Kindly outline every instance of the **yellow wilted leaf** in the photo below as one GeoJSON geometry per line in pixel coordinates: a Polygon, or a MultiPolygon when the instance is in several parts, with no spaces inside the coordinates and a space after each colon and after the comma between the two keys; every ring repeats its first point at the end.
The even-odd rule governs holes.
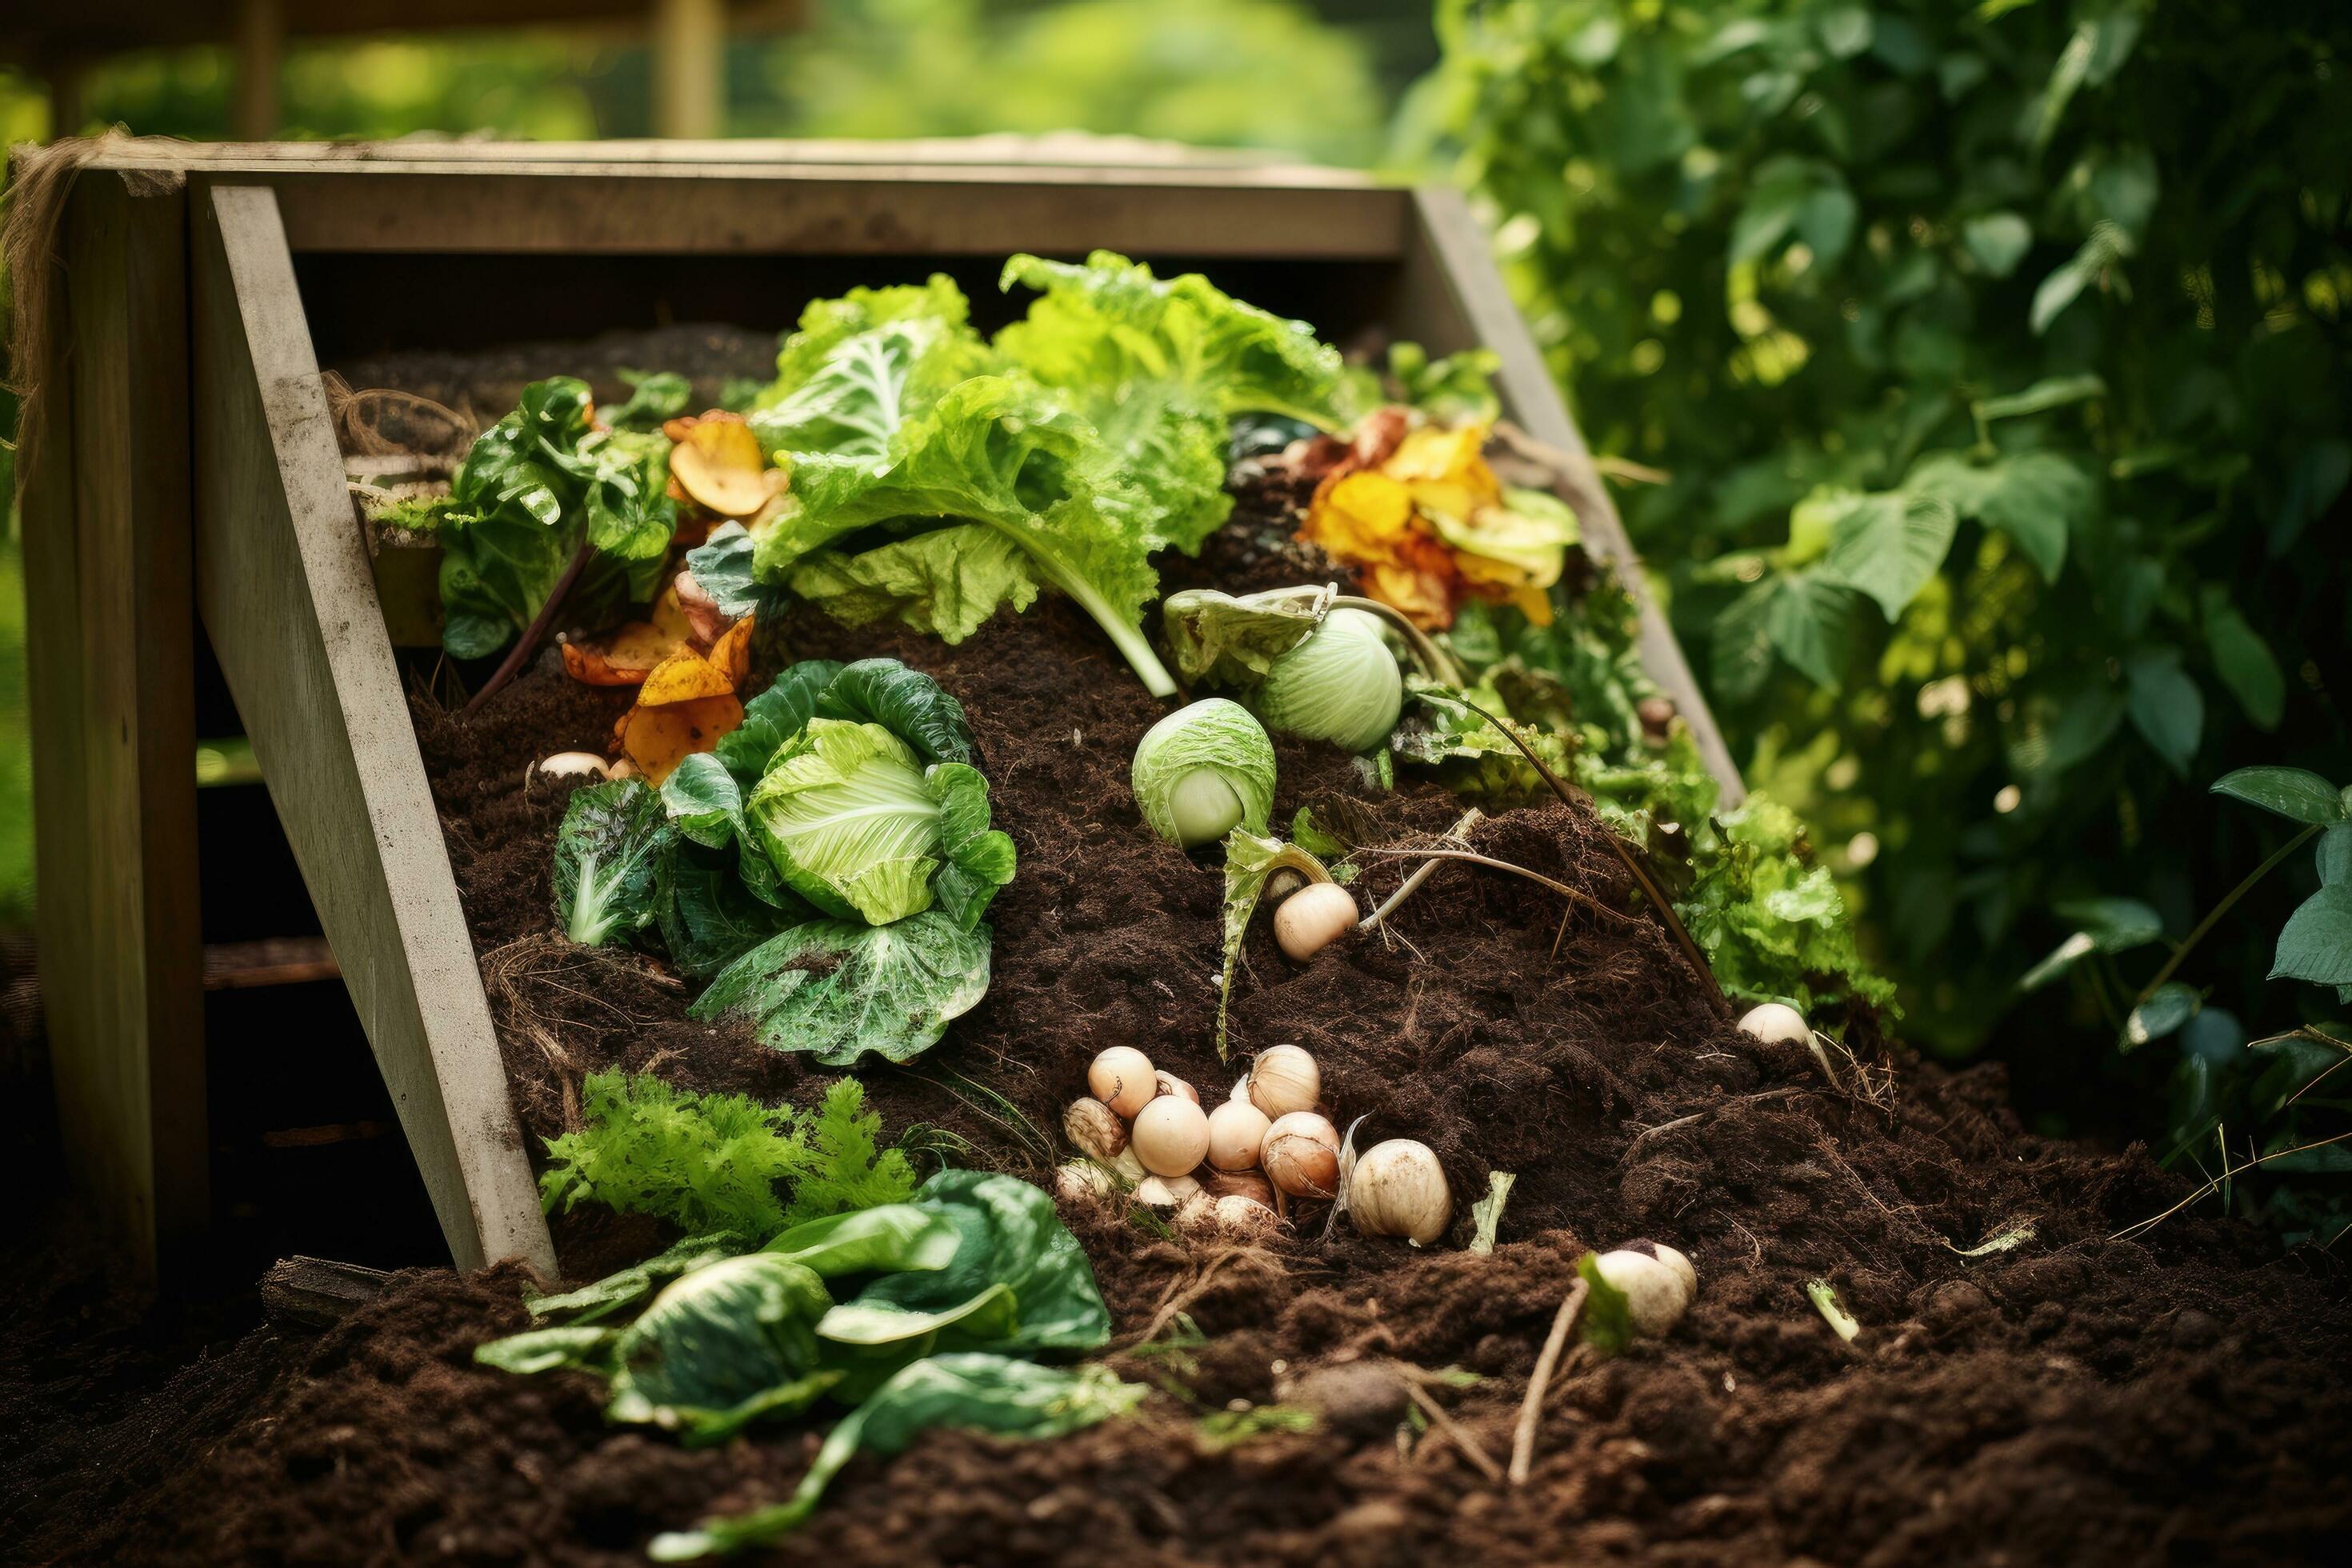
{"type": "Polygon", "coordinates": [[[646,678],[638,696],[638,706],[646,708],[670,706],[733,693],[736,683],[730,675],[702,654],[689,647],[679,650],[657,665],[646,678]]]}
{"type": "Polygon", "coordinates": [[[749,675],[754,619],[747,614],[729,626],[713,646],[708,657],[709,662],[726,677],[731,688],[739,690],[749,675]]]}
{"type": "Polygon", "coordinates": [[[731,692],[653,707],[641,703],[624,716],[619,727],[621,748],[651,785],[657,787],[686,756],[709,751],[742,722],[743,708],[731,692]]]}
{"type": "Polygon", "coordinates": [[[1501,500],[1501,483],[1482,455],[1488,431],[1483,423],[1473,423],[1451,430],[1428,426],[1407,433],[1380,470],[1403,486],[1413,501],[1428,511],[1464,519],[1501,500]]]}
{"type": "Polygon", "coordinates": [[[747,421],[740,416],[716,410],[691,421],[673,421],[666,429],[674,431],[683,426],[670,455],[671,474],[688,499],[714,512],[730,518],[746,518],[759,511],[772,493],[761,448],[747,421]]]}

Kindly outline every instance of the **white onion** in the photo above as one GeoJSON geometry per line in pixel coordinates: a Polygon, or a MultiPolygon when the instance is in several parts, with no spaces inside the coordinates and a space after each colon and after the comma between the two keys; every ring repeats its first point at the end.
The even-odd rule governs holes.
{"type": "Polygon", "coordinates": [[[1666,1262],[1647,1253],[1621,1249],[1599,1255],[1595,1264],[1602,1279],[1626,1297],[1633,1332],[1644,1337],[1658,1337],[1667,1332],[1688,1307],[1692,1296],[1680,1273],[1666,1262]]]}
{"type": "Polygon", "coordinates": [[[1808,1045],[1812,1040],[1812,1032],[1808,1022],[1797,1009],[1785,1004],[1774,1002],[1763,1004],[1750,1010],[1738,1020],[1738,1030],[1767,1042],[1808,1045]]]}
{"type": "Polygon", "coordinates": [[[1207,1163],[1223,1172],[1248,1171],[1257,1166],[1265,1137],[1270,1126],[1270,1119],[1252,1102],[1229,1100],[1208,1113],[1207,1163]]]}
{"type": "Polygon", "coordinates": [[[1089,1098],[1073,1101],[1066,1110],[1062,1124],[1066,1137],[1081,1152],[1104,1163],[1114,1162],[1129,1143],[1128,1129],[1119,1117],[1102,1101],[1089,1098]]]}
{"type": "Polygon", "coordinates": [[[1154,1073],[1156,1094],[1160,1096],[1176,1095],[1200,1104],[1199,1095],[1190,1083],[1161,1068],[1154,1073]]]}
{"type": "Polygon", "coordinates": [[[1273,927],[1278,945],[1292,962],[1304,963],[1356,927],[1360,916],[1354,896],[1335,882],[1314,883],[1294,894],[1276,910],[1273,927]]]}
{"type": "Polygon", "coordinates": [[[1248,1080],[1250,1100],[1270,1119],[1277,1119],[1292,1111],[1311,1110],[1319,1103],[1321,1090],[1319,1068],[1310,1053],[1293,1044],[1271,1047],[1254,1060],[1248,1080]]]}
{"type": "Polygon", "coordinates": [[[1339,1143],[1338,1131],[1328,1119],[1312,1110],[1298,1110],[1277,1117],[1271,1124],[1261,1150],[1261,1164],[1274,1186],[1292,1196],[1329,1198],[1337,1194],[1339,1143]]]}
{"type": "Polygon", "coordinates": [[[1202,1192],[1200,1182],[1188,1175],[1169,1176],[1148,1175],[1135,1186],[1133,1195],[1137,1201],[1157,1211],[1173,1210],[1202,1192]]]}
{"type": "Polygon", "coordinates": [[[1156,1072],[1146,1055],[1131,1047],[1110,1047],[1097,1055],[1088,1069],[1089,1092],[1121,1116],[1132,1119],[1157,1095],[1156,1072]]]}
{"type": "Polygon", "coordinates": [[[1160,1176],[1184,1176],[1198,1167],[1208,1151],[1209,1132],[1207,1117],[1199,1105],[1178,1097],[1168,1096],[1151,1100],[1135,1118],[1130,1132],[1130,1146],[1147,1170],[1160,1176]]]}
{"type": "Polygon", "coordinates": [[[1412,1140],[1387,1140],[1355,1158],[1349,1168],[1342,1200],[1359,1232],[1369,1237],[1402,1237],[1420,1246],[1440,1238],[1451,1224],[1454,1210],[1450,1189],[1436,1156],[1426,1145],[1412,1140]]]}

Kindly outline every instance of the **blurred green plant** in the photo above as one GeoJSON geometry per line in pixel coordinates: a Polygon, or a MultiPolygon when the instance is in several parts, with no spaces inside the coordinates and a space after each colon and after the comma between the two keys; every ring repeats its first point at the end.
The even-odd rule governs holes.
{"type": "MultiPolygon", "coordinates": [[[[2250,824],[2212,815],[2192,780],[2257,762],[2351,773],[2341,684],[2352,668],[2352,572],[2344,494],[2352,466],[2347,304],[2352,298],[2352,116],[2344,111],[2352,7],[2313,1],[2157,5],[2142,0],[1442,1],[1443,62],[1400,117],[1404,149],[1445,159],[1483,205],[1511,279],[1595,447],[1671,470],[1670,482],[1624,496],[1628,522],[1669,590],[1675,623],[1759,783],[1808,818],[1906,988],[1906,1032],[1955,1054],[1998,1043],[2013,1067],[2091,1082],[2118,1068],[2081,1043],[2101,1015],[2087,993],[2018,1005],[2017,980],[2066,931],[2066,902],[2128,896],[2178,932],[2260,857],[2250,824]]],[[[2263,986],[2269,954],[2253,922],[2208,952],[2250,1025],[2282,1030],[2299,1021],[2294,988],[2263,986]]]]}

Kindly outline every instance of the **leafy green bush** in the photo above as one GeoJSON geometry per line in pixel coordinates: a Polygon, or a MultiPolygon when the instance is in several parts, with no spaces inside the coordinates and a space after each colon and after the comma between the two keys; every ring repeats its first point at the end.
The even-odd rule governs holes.
{"type": "MultiPolygon", "coordinates": [[[[1908,1031],[1957,1052],[2000,1030],[2011,1059],[2116,1023],[2087,991],[2013,1011],[2018,979],[2070,929],[2052,906],[2096,896],[2136,898],[2177,938],[2260,857],[2246,823],[2210,812],[2200,782],[2252,762],[2347,773],[2341,683],[2352,667],[2352,552],[2343,542],[2352,416],[2347,371],[2352,10],[2339,5],[2030,0],[1706,0],[1697,3],[1442,3],[1443,64],[1405,110],[1408,141],[1444,152],[1487,212],[1511,278],[1595,447],[1668,470],[1667,482],[1624,493],[1629,525],[1669,587],[1674,618],[1756,781],[1795,807],[1855,891],[1905,991],[1908,1031]]],[[[2216,965],[2244,994],[2243,1018],[2284,1026],[2300,1004],[2290,987],[2262,988],[2270,956],[2255,925],[2216,965]]]]}
{"type": "Polygon", "coordinates": [[[551,1210],[587,1202],[668,1220],[690,1237],[726,1231],[762,1239],[787,1225],[904,1200],[915,1191],[915,1174],[902,1152],[876,1147],[880,1117],[865,1113],[862,1086],[852,1078],[836,1081],[815,1113],[763,1105],[745,1096],[681,1090],[653,1076],[629,1076],[615,1069],[590,1074],[583,1082],[584,1126],[548,1141],[550,1165],[541,1179],[542,1198],[551,1210]]]}

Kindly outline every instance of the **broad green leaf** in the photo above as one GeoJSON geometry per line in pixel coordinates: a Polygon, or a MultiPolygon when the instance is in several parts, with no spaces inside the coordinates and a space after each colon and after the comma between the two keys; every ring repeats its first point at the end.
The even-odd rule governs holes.
{"type": "Polygon", "coordinates": [[[1023,612],[1034,603],[1042,586],[1026,553],[1011,536],[978,523],[938,529],[851,554],[827,551],[805,558],[791,569],[788,584],[793,596],[814,604],[845,625],[860,626],[887,618],[956,644],[971,636],[1002,607],[1023,612]]]}
{"type": "Polygon", "coordinates": [[[662,873],[676,836],[658,795],[635,779],[596,784],[574,791],[557,835],[553,855],[553,879],[559,911],[571,941],[591,946],[624,940],[656,923],[663,896],[662,873]]]}
{"type": "Polygon", "coordinates": [[[680,1432],[690,1446],[717,1442],[762,1415],[796,1414],[820,1396],[837,1378],[816,1370],[818,1350],[814,1328],[832,1302],[815,1273],[775,1255],[755,1253],[721,1259],[687,1273],[663,1289],[614,1342],[610,1420],[652,1424],[680,1432]]]}
{"type": "Polygon", "coordinates": [[[1963,244],[1979,265],[1991,277],[2005,278],[2012,272],[2031,248],[2033,237],[2031,226],[2018,213],[2003,210],[1969,218],[1962,226],[1963,244]]]}
{"type": "Polygon", "coordinates": [[[906,1367],[832,1430],[790,1500],[741,1514],[707,1519],[696,1529],[656,1535],[646,1550],[656,1562],[676,1562],[773,1542],[802,1526],[814,1511],[832,1479],[861,1451],[886,1456],[898,1453],[924,1431],[942,1427],[1039,1438],[1060,1436],[1130,1411],[1149,1392],[1142,1384],[1127,1384],[1098,1363],[1063,1370],[988,1352],[970,1352],[929,1357],[906,1367]]]}
{"type": "Polygon", "coordinates": [[[2007,534],[2033,562],[2045,582],[2055,581],[2066,557],[2070,532],[2096,515],[2098,486],[2080,467],[2051,453],[2027,453],[1979,465],[1958,454],[1937,453],[1922,459],[1906,479],[1907,491],[1943,498],[1963,517],[1976,518],[2007,534]]]}
{"type": "Polygon", "coordinates": [[[535,1321],[557,1317],[568,1318],[574,1325],[591,1323],[646,1297],[663,1282],[751,1248],[748,1239],[731,1231],[685,1238],[650,1258],[586,1286],[567,1291],[525,1297],[525,1303],[535,1321]]]}
{"type": "Polygon", "coordinates": [[[961,321],[919,317],[890,321],[838,341],[797,385],[761,405],[750,419],[764,447],[788,454],[794,471],[794,494],[808,463],[873,465],[887,460],[904,423],[927,410],[953,385],[991,368],[991,357],[973,331],[961,321]]]}
{"type": "Polygon", "coordinates": [[[771,762],[745,808],[752,830],[788,886],[830,915],[880,925],[928,910],[933,902],[931,878],[942,864],[939,803],[927,784],[921,762],[905,741],[879,723],[816,718],[784,743],[771,762]]]}
{"type": "Polygon", "coordinates": [[[2037,288],[2029,317],[2031,331],[2038,336],[2094,281],[2103,281],[2108,272],[2134,251],[2129,237],[2112,223],[2101,222],[2074,256],[2053,270],[2037,288]]]}
{"type": "Polygon", "coordinates": [[[2129,711],[2134,726],[2176,773],[2187,777],[2203,731],[2203,698],[2195,681],[2183,670],[2178,648],[2160,648],[2136,653],[2126,662],[2129,711]]]}
{"type": "Polygon", "coordinates": [[[2114,953],[2129,951],[2161,938],[2162,920],[2154,909],[2137,900],[2121,898],[2101,898],[2054,905],[2053,913],[2078,928],[2019,981],[2021,991],[2035,991],[2073,969],[2082,959],[2095,953],[2114,953]]]}
{"type": "Polygon", "coordinates": [[[1843,678],[1851,644],[1851,613],[1855,599],[1847,585],[1825,573],[1815,572],[1781,579],[1768,606],[1766,624],[1772,650],[1819,685],[1832,686],[1843,678]]]}
{"type": "Polygon", "coordinates": [[[1186,589],[1169,595],[1162,604],[1163,628],[1178,676],[1188,684],[1206,683],[1230,688],[1251,686],[1264,679],[1276,659],[1299,645],[1319,626],[1337,591],[1328,585],[1310,594],[1282,591],[1235,597],[1212,589],[1186,589]]]}
{"type": "Polygon", "coordinates": [[[1017,853],[1009,834],[992,828],[987,781],[977,769],[960,763],[942,763],[926,771],[925,784],[938,809],[939,848],[942,859],[932,887],[939,909],[967,931],[973,929],[998,891],[1014,878],[1017,853]]]}
{"type": "Polygon", "coordinates": [[[2281,767],[2254,767],[2237,769],[2213,784],[2211,792],[2239,799],[2298,822],[2322,826],[2346,820],[2351,814],[2339,789],[2316,774],[2302,769],[2281,767]]]}
{"type": "Polygon", "coordinates": [[[2317,872],[2322,885],[2352,884],[2352,823],[2339,823],[2330,827],[2321,836],[2316,853],[2317,872]]]}
{"type": "Polygon", "coordinates": [[[2121,687],[2095,676],[2078,679],[2053,692],[2042,694],[2028,704],[2021,731],[2011,738],[2008,750],[2011,764],[2017,773],[2028,774],[2060,774],[2099,752],[2120,726],[2126,715],[2126,699],[2121,687]]]}
{"type": "Polygon", "coordinates": [[[2042,379],[2016,393],[1984,399],[1974,405],[1974,415],[1980,423],[1988,425],[2004,419],[2035,415],[2076,403],[2105,397],[2108,390],[2105,382],[2096,374],[2085,374],[2042,379]]]}
{"type": "Polygon", "coordinates": [[[2237,700],[2252,723],[2265,731],[2274,729],[2283,716],[2285,690],[2284,677],[2268,645],[2231,602],[2226,586],[2210,584],[2203,594],[2204,621],[2209,650],[2218,677],[2237,700]]]}
{"type": "Polygon", "coordinates": [[[740,1017],[772,1049],[807,1052],[825,1066],[848,1066],[868,1052],[897,1062],[908,1059],[938,1042],[948,1023],[977,1005],[988,988],[991,933],[984,923],[967,931],[944,911],[931,910],[879,926],[824,920],[790,929],[746,953],[718,975],[688,1011],[698,1020],[740,1017]]]}
{"type": "Polygon", "coordinates": [[[752,580],[754,544],[751,535],[740,522],[730,521],[711,530],[702,544],[688,552],[686,561],[698,586],[709,595],[724,614],[734,618],[754,614],[765,619],[772,617],[774,595],[752,580]]]}
{"type": "Polygon", "coordinates": [[[832,660],[804,660],[787,668],[763,690],[746,703],[743,722],[719,742],[714,753],[746,791],[755,788],[770,760],[786,741],[797,735],[816,712],[818,699],[845,667],[832,660]]]}
{"type": "Polygon", "coordinates": [[[879,1205],[806,1221],[781,1232],[760,1249],[802,1266],[826,1279],[869,1273],[939,1270],[954,1261],[962,1235],[950,1221],[911,1202],[879,1205]]]}
{"type": "Polygon", "coordinates": [[[629,395],[621,404],[598,407],[595,416],[610,427],[644,431],[656,429],[665,422],[687,412],[692,385],[685,375],[670,372],[638,374],[624,370],[620,375],[631,387],[629,395]]]}
{"type": "Polygon", "coordinates": [[[1804,504],[1823,508],[1831,527],[1831,545],[1820,570],[1826,579],[1853,588],[1875,600],[1888,622],[1893,622],[1942,565],[1957,529],[1958,514],[1950,502],[1937,496],[1895,492],[1863,496],[1818,492],[1804,504]]]}
{"type": "Polygon", "coordinates": [[[2270,552],[2273,559],[2283,557],[2297,542],[2309,522],[2326,514],[2352,479],[2352,440],[2335,438],[2315,442],[2298,452],[2288,466],[2284,496],[2270,530],[2270,552]]]}
{"type": "Polygon", "coordinates": [[[1841,59],[1849,58],[1869,48],[1874,35],[1874,17],[1866,7],[1856,4],[1831,6],[1818,14],[1814,25],[1824,47],[1832,56],[1841,59]]]}
{"type": "Polygon", "coordinates": [[[879,724],[899,738],[926,763],[970,762],[972,743],[967,717],[961,704],[929,676],[889,658],[868,658],[843,666],[817,694],[815,716],[879,724]]]}
{"type": "Polygon", "coordinates": [[[2280,935],[2270,979],[2291,978],[2330,986],[2352,985],[2352,883],[2339,880],[2325,885],[2292,914],[2280,935]]]}
{"type": "Polygon", "coordinates": [[[475,1363],[523,1376],[561,1369],[604,1370],[619,1334],[614,1330],[589,1327],[565,1326],[533,1330],[482,1343],[474,1350],[475,1363]]]}
{"type": "Polygon", "coordinates": [[[994,1283],[963,1301],[929,1310],[900,1307],[862,1298],[835,1305],[819,1321],[819,1339],[862,1353],[841,1363],[852,1370],[852,1382],[878,1357],[895,1358],[891,1370],[936,1348],[981,1349],[1003,1344],[1018,1331],[1016,1297],[1009,1285],[994,1283]]]}
{"type": "Polygon", "coordinates": [[[816,916],[814,910],[785,889],[756,845],[713,851],[688,842],[674,847],[665,876],[666,893],[659,912],[659,930],[671,961],[683,975],[697,979],[714,974],[784,928],[816,916]],[[766,894],[754,894],[742,871],[759,867],[766,894]]]}
{"type": "Polygon", "coordinates": [[[876,1279],[854,1299],[858,1303],[912,1311],[940,1311],[968,1301],[994,1284],[1008,1287],[1018,1305],[1018,1327],[994,1347],[1008,1351],[1091,1350],[1108,1342],[1111,1323],[1085,1251],[1061,1221],[1054,1201],[1043,1189],[1007,1174],[950,1169],[931,1176],[916,1194],[915,1205],[955,1225],[961,1237],[953,1259],[936,1271],[891,1273],[876,1279]]]}
{"type": "Polygon", "coordinates": [[[2125,1053],[2176,1032],[2195,1015],[2201,1004],[2200,994],[2185,984],[2174,981],[2161,987],[2145,1002],[2134,1007],[2126,1021],[2119,1044],[2125,1053]]]}

